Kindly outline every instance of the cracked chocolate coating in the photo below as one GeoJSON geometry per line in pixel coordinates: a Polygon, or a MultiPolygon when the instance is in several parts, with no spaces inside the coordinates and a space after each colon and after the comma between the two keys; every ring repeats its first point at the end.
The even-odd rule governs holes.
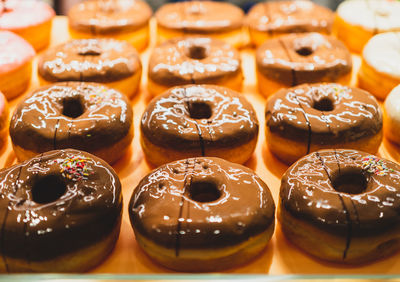
{"type": "Polygon", "coordinates": [[[346,75],[350,74],[352,69],[352,61],[350,53],[343,43],[333,37],[327,36],[317,33],[301,33],[299,34],[289,34],[268,40],[261,46],[257,49],[256,58],[257,71],[269,79],[277,82],[283,84],[288,87],[304,83],[329,82],[334,82],[346,75]]]}
{"type": "Polygon", "coordinates": [[[176,256],[179,257],[179,251],[185,249],[217,249],[241,243],[267,230],[274,222],[275,205],[268,187],[253,171],[243,166],[217,158],[191,158],[170,163],[162,166],[148,174],[139,184],[132,195],[129,206],[129,213],[133,230],[139,233],[157,244],[176,251],[176,256]],[[206,182],[213,183],[220,192],[220,197],[214,201],[206,202],[200,202],[192,199],[190,195],[190,186],[197,182],[206,182]]]}
{"type": "Polygon", "coordinates": [[[122,206],[121,184],[117,176],[111,167],[104,162],[90,154],[75,150],[64,150],[47,152],[29,160],[0,171],[0,180],[1,240],[0,251],[7,270],[13,272],[17,266],[7,262],[8,258],[21,260],[25,262],[39,262],[49,260],[70,254],[80,249],[94,244],[108,236],[120,221],[122,206]],[[38,181],[50,175],[57,176],[67,189],[58,199],[45,203],[39,203],[34,200],[34,188],[38,181]],[[89,174],[79,179],[63,170],[63,162],[76,157],[84,160],[84,164],[89,174]]]}
{"type": "Polygon", "coordinates": [[[134,31],[148,24],[152,13],[150,6],[145,2],[140,0],[93,0],[91,1],[86,1],[73,6],[68,13],[69,24],[72,29],[82,32],[90,33],[94,35],[98,35],[111,34],[134,31]]]}
{"type": "Polygon", "coordinates": [[[268,100],[265,113],[266,123],[271,132],[288,139],[308,141],[308,153],[311,145],[332,145],[355,141],[378,134],[382,129],[383,121],[382,112],[375,98],[367,92],[357,88],[354,88],[332,83],[326,84],[304,84],[288,89],[283,89],[277,92],[268,100]],[[321,100],[328,100],[332,103],[333,109],[329,111],[320,111],[313,106],[321,100]]]}
{"type": "Polygon", "coordinates": [[[210,85],[188,85],[181,87],[176,87],[161,96],[155,98],[148,106],[143,114],[141,122],[141,133],[152,143],[165,148],[171,148],[175,150],[188,150],[199,149],[199,154],[207,155],[208,149],[223,148],[233,148],[247,143],[257,137],[259,126],[254,109],[244,97],[237,93],[226,88],[210,85]],[[197,111],[191,107],[197,107],[196,103],[203,103],[209,106],[212,115],[208,118],[199,119],[191,118],[191,112],[197,111]]]}
{"type": "Polygon", "coordinates": [[[280,206],[298,220],[311,224],[321,230],[344,238],[346,243],[343,247],[343,260],[346,260],[346,252],[352,248],[352,242],[358,239],[382,235],[383,238],[372,240],[373,244],[378,240],[384,243],[399,237],[399,231],[396,227],[400,221],[399,215],[400,209],[400,195],[399,191],[400,183],[400,167],[396,163],[375,157],[363,152],[352,150],[324,150],[307,155],[289,168],[282,178],[280,192],[280,206]],[[337,177],[346,172],[355,172],[362,175],[366,181],[365,190],[355,194],[337,191],[332,183],[337,177]],[[371,161],[374,157],[376,161],[371,161]]]}
{"type": "Polygon", "coordinates": [[[220,40],[216,39],[197,37],[190,37],[188,38],[177,38],[169,40],[156,47],[153,52],[149,60],[148,77],[155,82],[163,85],[172,86],[188,84],[201,84],[205,83],[210,84],[215,84],[222,79],[228,79],[236,75],[241,72],[241,64],[239,52],[228,44],[220,40]],[[204,49],[204,58],[200,59],[190,57],[190,48],[204,49]]]}
{"type": "Polygon", "coordinates": [[[155,15],[158,25],[164,28],[181,31],[188,33],[205,34],[226,32],[231,30],[240,28],[242,26],[244,15],[243,11],[239,8],[230,3],[207,1],[184,1],[186,2],[171,3],[165,4],[157,11],[155,15]]]}
{"type": "Polygon", "coordinates": [[[71,81],[102,82],[103,83],[117,81],[131,76],[141,70],[142,66],[137,52],[128,42],[111,39],[82,39],[80,40],[73,40],[49,49],[43,53],[40,57],[38,65],[38,72],[41,77],[50,82],[71,81]]]}
{"type": "Polygon", "coordinates": [[[129,102],[125,96],[117,91],[101,85],[93,83],[67,82],[46,86],[38,89],[18,105],[14,112],[10,125],[10,134],[13,144],[38,153],[56,149],[73,148],[90,152],[113,145],[129,134],[133,125],[133,112],[129,102]],[[71,100],[79,101],[83,109],[83,113],[75,118],[63,114],[65,109],[64,103],[71,100]]]}
{"type": "Polygon", "coordinates": [[[246,20],[247,20],[247,25],[252,29],[268,33],[273,36],[289,33],[314,32],[321,32],[327,34],[331,33],[333,23],[334,15],[332,11],[322,6],[316,4],[310,1],[272,1],[259,3],[250,10],[246,20]]]}

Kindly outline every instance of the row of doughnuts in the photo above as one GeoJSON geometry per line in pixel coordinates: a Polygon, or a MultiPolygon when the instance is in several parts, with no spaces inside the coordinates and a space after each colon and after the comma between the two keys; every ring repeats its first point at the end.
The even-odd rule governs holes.
{"type": "MultiPolygon", "coordinates": [[[[257,73],[260,92],[267,96],[282,87],[289,87],[303,83],[324,82],[336,82],[347,84],[351,76],[351,56],[342,43],[334,38],[316,33],[306,33],[302,34],[293,34],[267,40],[257,51],[257,73]]],[[[135,95],[140,79],[141,65],[136,53],[129,44],[109,39],[99,39],[97,40],[82,40],[72,41],[49,50],[41,56],[39,67],[39,75],[41,83],[72,80],[109,82],[109,86],[117,88],[128,96],[135,95]]],[[[235,50],[215,39],[203,38],[188,38],[184,39],[173,39],[155,48],[149,63],[149,80],[148,87],[150,94],[160,94],[171,86],[192,83],[216,83],[240,91],[242,83],[242,75],[239,56],[235,50]]],[[[379,54],[382,44],[389,50],[396,50],[397,34],[383,34],[374,37],[365,49],[363,62],[359,77],[359,85],[380,98],[384,98],[397,82],[395,63],[389,68],[387,63],[395,60],[386,52],[379,54]],[[376,87],[382,83],[385,87],[376,87]]],[[[21,59],[9,63],[9,71],[0,78],[0,89],[10,98],[15,97],[25,89],[29,80],[30,68],[29,62],[33,52],[27,47],[21,47],[21,59]],[[24,79],[12,79],[13,75],[24,79]]],[[[11,38],[4,35],[4,55],[10,56],[10,45],[5,42],[11,38]]],[[[114,15],[116,7],[106,13],[114,15]]]]}
{"type": "MultiPolygon", "coordinates": [[[[361,52],[363,46],[373,34],[398,30],[400,26],[396,15],[400,9],[400,5],[394,1],[350,0],[339,5],[336,17],[331,11],[310,1],[276,1],[261,3],[253,6],[246,17],[242,10],[232,4],[208,1],[195,1],[163,5],[155,14],[158,32],[157,37],[159,42],[175,37],[180,37],[186,35],[206,35],[224,39],[233,46],[238,47],[243,46],[245,42],[242,27],[246,26],[249,30],[251,42],[257,46],[261,45],[265,40],[283,34],[305,32],[317,32],[325,34],[331,34],[333,28],[339,39],[346,43],[352,51],[361,52]],[[361,11],[356,16],[353,12],[354,10],[361,11]]],[[[115,36],[119,39],[129,40],[138,50],[143,50],[147,45],[149,36],[148,23],[152,14],[150,7],[142,1],[131,1],[125,0],[116,2],[110,1],[92,1],[76,5],[69,11],[70,29],[73,38],[104,37],[115,36]]]]}

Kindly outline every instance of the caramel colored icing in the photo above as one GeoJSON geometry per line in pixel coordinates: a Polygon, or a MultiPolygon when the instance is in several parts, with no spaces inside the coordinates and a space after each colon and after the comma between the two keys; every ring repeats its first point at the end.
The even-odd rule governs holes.
{"type": "Polygon", "coordinates": [[[135,49],[128,42],[111,39],[84,39],[82,40],[73,40],[50,49],[44,52],[39,59],[38,67],[38,71],[41,77],[48,81],[54,82],[65,81],[109,82],[117,81],[132,76],[142,68],[138,54],[135,49]]]}
{"type": "Polygon", "coordinates": [[[393,162],[370,155],[366,153],[353,150],[325,150],[311,154],[297,161],[284,175],[281,182],[280,197],[281,208],[285,210],[300,221],[311,224],[319,229],[345,238],[346,243],[343,247],[343,260],[346,261],[346,253],[353,248],[357,248],[356,239],[368,240],[369,237],[384,235],[385,240],[398,239],[398,225],[400,221],[399,213],[400,205],[400,167],[393,162]],[[347,177],[347,181],[343,183],[338,179],[347,177]]]}
{"type": "Polygon", "coordinates": [[[153,171],[143,179],[135,189],[130,201],[129,208],[130,219],[135,232],[162,246],[175,251],[176,257],[180,256],[180,251],[186,249],[217,249],[238,244],[247,240],[267,230],[274,222],[275,206],[270,192],[266,184],[250,169],[218,158],[192,158],[174,162],[164,165],[153,171]]]}
{"type": "Polygon", "coordinates": [[[288,33],[315,32],[321,32],[327,34],[331,33],[334,15],[332,11],[322,6],[317,5],[310,1],[273,1],[269,2],[262,2],[252,7],[247,17],[247,24],[250,28],[268,33],[272,36],[288,33]]]}
{"type": "Polygon", "coordinates": [[[7,271],[14,272],[19,268],[7,259],[17,259],[26,262],[38,262],[50,260],[69,254],[96,243],[108,236],[120,221],[122,209],[122,198],[120,181],[111,167],[99,159],[87,153],[70,149],[58,151],[50,151],[24,162],[0,171],[0,191],[1,229],[0,252],[7,271]]]}
{"type": "Polygon", "coordinates": [[[134,31],[148,24],[152,11],[150,7],[146,2],[139,0],[90,0],[74,5],[68,13],[69,24],[72,29],[83,32],[90,33],[94,35],[105,34],[112,34],[124,32],[134,31]]]}
{"type": "Polygon", "coordinates": [[[10,134],[13,144],[30,151],[41,152],[57,149],[72,148],[92,152],[113,145],[126,136],[132,130],[133,122],[133,113],[129,102],[126,97],[117,91],[98,84],[90,83],[69,82],[55,84],[40,88],[19,104],[14,112],[10,125],[10,134]]]}
{"type": "Polygon", "coordinates": [[[244,15],[243,11],[238,7],[226,2],[200,1],[186,1],[182,2],[165,4],[157,11],[155,15],[158,25],[164,28],[181,31],[189,33],[200,33],[204,34],[224,32],[239,28],[242,26],[244,15]]]}
{"type": "Polygon", "coordinates": [[[170,90],[166,93],[152,100],[143,114],[141,122],[141,133],[151,142],[159,146],[176,150],[194,150],[198,149],[200,155],[207,155],[208,149],[225,148],[233,148],[247,143],[257,137],[259,126],[255,111],[251,105],[244,97],[237,93],[226,88],[210,85],[188,85],[181,87],[176,87],[170,90]]]}
{"type": "Polygon", "coordinates": [[[352,67],[352,62],[350,53],[343,43],[333,37],[322,35],[318,33],[303,33],[301,34],[290,34],[268,40],[261,46],[257,49],[256,58],[257,70],[263,75],[273,80],[283,84],[289,87],[303,83],[324,82],[333,82],[346,75],[351,73],[352,67]]]}
{"type": "Polygon", "coordinates": [[[329,84],[305,84],[288,89],[283,89],[274,94],[268,101],[266,108],[266,124],[270,131],[285,138],[308,142],[308,154],[312,145],[333,145],[356,141],[368,137],[373,136],[382,130],[383,123],[381,110],[375,98],[367,92],[359,89],[331,83],[329,84]]]}
{"type": "Polygon", "coordinates": [[[210,84],[215,83],[219,80],[234,76],[241,72],[241,65],[239,52],[228,44],[220,40],[208,38],[196,37],[189,37],[187,38],[177,38],[166,41],[154,49],[149,61],[148,77],[155,82],[163,85],[172,86],[188,84],[201,84],[206,83],[210,84]]]}

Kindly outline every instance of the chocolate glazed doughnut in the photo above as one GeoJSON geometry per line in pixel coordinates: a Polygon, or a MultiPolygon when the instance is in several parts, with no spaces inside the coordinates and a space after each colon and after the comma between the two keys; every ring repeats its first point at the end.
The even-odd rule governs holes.
{"type": "Polygon", "coordinates": [[[238,7],[228,2],[206,1],[186,1],[175,3],[168,3],[164,5],[156,12],[155,16],[157,23],[157,41],[162,42],[168,39],[189,35],[198,35],[216,38],[220,39],[228,43],[234,47],[238,48],[243,46],[244,42],[242,27],[244,18],[244,12],[238,7]]]}
{"type": "Polygon", "coordinates": [[[142,70],[142,66],[139,56],[134,47],[126,42],[108,38],[106,39],[91,39],[73,40],[49,49],[40,56],[38,67],[39,79],[42,85],[57,82],[70,81],[93,82],[100,82],[107,85],[108,87],[117,89],[129,97],[133,96],[137,92],[140,82],[142,70]]]}
{"type": "Polygon", "coordinates": [[[139,244],[149,256],[162,265],[178,271],[215,271],[234,267],[253,258],[264,249],[273,234],[274,226],[274,214],[275,206],[270,192],[266,184],[248,168],[217,158],[192,158],[167,164],[158,168],[145,177],[135,189],[129,204],[129,214],[136,239],[139,244]]]}
{"type": "Polygon", "coordinates": [[[334,13],[327,8],[316,4],[311,1],[271,1],[269,2],[262,2],[255,5],[250,10],[246,19],[252,43],[258,46],[264,43],[266,39],[290,33],[315,32],[326,34],[331,34],[334,17],[334,13]]]}
{"type": "Polygon", "coordinates": [[[328,150],[313,153],[296,162],[283,176],[281,184],[278,218],[285,236],[297,246],[316,257],[325,260],[350,264],[367,262],[390,255],[400,248],[400,166],[390,161],[373,156],[366,153],[353,150],[328,150]]]}
{"type": "Polygon", "coordinates": [[[39,153],[57,149],[73,148],[90,152],[110,163],[115,162],[126,152],[133,138],[133,114],[131,106],[126,97],[117,91],[100,84],[91,83],[70,82],[54,84],[40,88],[28,97],[17,106],[10,123],[10,135],[16,155],[19,160],[24,160],[32,157],[39,153]]]}
{"type": "Polygon", "coordinates": [[[381,143],[383,134],[382,129],[383,119],[381,110],[375,98],[367,92],[359,89],[333,84],[306,84],[288,89],[283,89],[271,96],[267,103],[266,110],[266,138],[269,149],[281,160],[290,164],[307,154],[321,149],[338,148],[358,149],[372,154],[376,153],[381,143]]]}
{"type": "Polygon", "coordinates": [[[58,151],[51,151],[37,156],[25,162],[13,166],[0,171],[0,218],[1,224],[0,251],[1,255],[0,268],[1,272],[79,272],[86,271],[100,263],[112,251],[119,234],[121,219],[122,203],[121,184],[113,169],[103,161],[94,156],[84,152],[69,149],[58,151]]]}
{"type": "Polygon", "coordinates": [[[296,34],[289,34],[268,40],[261,46],[257,50],[256,55],[257,77],[259,90],[263,95],[268,96],[280,89],[298,85],[304,83],[331,82],[335,82],[347,85],[351,80],[352,61],[351,54],[343,43],[333,37],[324,35],[317,33],[298,33],[296,34]]]}
{"type": "Polygon", "coordinates": [[[147,47],[149,39],[149,23],[152,13],[150,6],[144,1],[138,0],[94,0],[81,2],[75,5],[69,10],[68,15],[69,30],[72,38],[76,38],[111,37],[120,40],[125,40],[132,44],[139,51],[143,50],[147,47]]]}
{"type": "Polygon", "coordinates": [[[149,60],[148,77],[148,91],[154,96],[162,93],[174,86],[190,84],[215,84],[227,87],[240,92],[242,88],[243,79],[240,56],[239,52],[228,44],[220,40],[203,37],[188,37],[184,38],[177,38],[169,40],[158,46],[154,50],[149,60]]]}
{"type": "Polygon", "coordinates": [[[141,141],[142,147],[148,161],[156,166],[180,159],[198,156],[211,156],[220,157],[233,162],[243,163],[251,157],[256,146],[259,126],[255,111],[249,102],[241,95],[226,88],[210,85],[189,85],[173,88],[166,93],[152,100],[143,114],[141,122],[141,141]]]}

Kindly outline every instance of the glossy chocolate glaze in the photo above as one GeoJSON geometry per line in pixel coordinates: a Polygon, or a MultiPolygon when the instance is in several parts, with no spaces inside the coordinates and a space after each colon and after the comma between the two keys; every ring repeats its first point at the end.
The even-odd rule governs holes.
{"type": "Polygon", "coordinates": [[[132,129],[133,123],[133,112],[129,102],[125,96],[117,91],[101,85],[93,83],[67,82],[46,86],[38,89],[18,105],[14,112],[10,125],[10,135],[13,143],[27,150],[37,152],[44,152],[56,149],[73,148],[91,152],[110,146],[127,136],[132,129]],[[82,107],[82,114],[76,118],[64,115],[68,101],[77,101],[82,107]]]}
{"type": "Polygon", "coordinates": [[[235,29],[241,28],[244,17],[243,11],[238,7],[226,2],[200,1],[184,1],[186,2],[171,3],[165,4],[157,11],[155,15],[158,25],[164,28],[180,31],[187,33],[205,34],[225,32],[235,29]]]}
{"type": "Polygon", "coordinates": [[[268,33],[273,36],[289,33],[314,32],[321,32],[327,34],[331,33],[333,23],[334,15],[332,11],[322,6],[316,4],[310,1],[272,1],[270,2],[262,2],[252,7],[247,17],[247,25],[252,29],[268,33]]]}
{"type": "Polygon", "coordinates": [[[64,150],[47,152],[29,160],[0,171],[0,179],[1,241],[1,254],[8,271],[15,271],[15,266],[7,262],[7,258],[19,259],[25,262],[38,262],[53,259],[73,252],[96,243],[109,235],[120,221],[122,206],[121,184],[117,176],[111,167],[101,160],[87,153],[75,150],[64,150]],[[65,193],[53,201],[44,203],[39,203],[34,200],[35,185],[49,175],[57,177],[65,186],[65,193]],[[81,176],[77,167],[72,164],[65,164],[74,159],[83,160],[84,172],[81,176]],[[68,171],[69,166],[72,170],[68,171]]]}
{"type": "Polygon", "coordinates": [[[141,70],[142,66],[137,52],[128,42],[111,39],[83,39],[81,40],[73,40],[49,49],[40,56],[38,66],[38,72],[41,77],[50,82],[68,81],[107,82],[117,81],[133,75],[141,70]]]}
{"type": "Polygon", "coordinates": [[[352,63],[351,54],[342,42],[330,36],[326,36],[318,33],[300,33],[296,34],[289,34],[268,40],[261,46],[257,49],[256,58],[257,71],[269,79],[283,84],[288,87],[304,83],[325,82],[334,82],[342,77],[351,73],[352,67],[352,63]]]}
{"type": "Polygon", "coordinates": [[[236,147],[247,143],[252,139],[257,138],[259,126],[255,111],[251,105],[243,96],[229,89],[212,85],[189,85],[181,87],[176,87],[170,90],[166,93],[152,100],[143,114],[141,122],[141,133],[151,142],[159,146],[176,150],[188,150],[199,149],[199,155],[207,155],[208,149],[236,147]],[[206,104],[211,111],[210,117],[198,119],[192,117],[199,104],[206,104]]]}
{"type": "Polygon", "coordinates": [[[346,247],[343,251],[343,259],[345,259],[347,250],[352,247],[352,240],[359,238],[386,234],[398,239],[398,232],[396,228],[400,222],[399,214],[400,210],[400,166],[390,161],[372,156],[367,153],[353,150],[324,150],[307,155],[290,167],[281,179],[280,200],[281,207],[297,219],[311,224],[321,230],[344,237],[347,241],[346,247]],[[340,174],[353,172],[363,176],[366,182],[365,190],[360,193],[355,193],[340,192],[335,189],[333,184],[340,174]]]}
{"type": "Polygon", "coordinates": [[[166,41],[154,49],[149,61],[148,75],[150,79],[159,84],[170,86],[182,85],[191,83],[196,84],[208,83],[209,84],[217,83],[219,80],[228,78],[237,75],[241,70],[241,64],[239,52],[228,44],[220,40],[200,37],[190,37],[186,38],[177,38],[166,41]],[[201,59],[193,58],[193,50],[201,50],[201,59]]]}
{"type": "Polygon", "coordinates": [[[383,119],[381,110],[375,98],[367,92],[357,88],[354,88],[332,83],[326,84],[304,84],[288,89],[283,89],[275,93],[267,102],[265,117],[266,117],[266,124],[271,132],[280,135],[281,137],[296,140],[308,140],[308,153],[311,145],[341,144],[358,140],[378,134],[382,129],[383,119]],[[329,100],[333,108],[329,111],[322,111],[314,107],[321,101],[329,100]]]}
{"type": "Polygon", "coordinates": [[[92,0],[80,3],[73,6],[68,13],[69,24],[71,28],[77,31],[89,33],[94,35],[111,34],[134,31],[148,24],[152,11],[150,7],[146,2],[139,0],[92,0]]]}
{"type": "Polygon", "coordinates": [[[129,214],[134,231],[144,236],[157,244],[176,251],[176,256],[179,256],[179,251],[185,249],[208,249],[221,248],[241,243],[267,230],[274,222],[275,206],[270,192],[266,184],[250,169],[218,158],[191,158],[170,163],[162,166],[148,174],[137,186],[131,198],[129,206],[129,214]],[[191,198],[190,190],[191,184],[200,182],[213,183],[220,192],[220,197],[214,201],[206,202],[199,202],[191,198]]]}

